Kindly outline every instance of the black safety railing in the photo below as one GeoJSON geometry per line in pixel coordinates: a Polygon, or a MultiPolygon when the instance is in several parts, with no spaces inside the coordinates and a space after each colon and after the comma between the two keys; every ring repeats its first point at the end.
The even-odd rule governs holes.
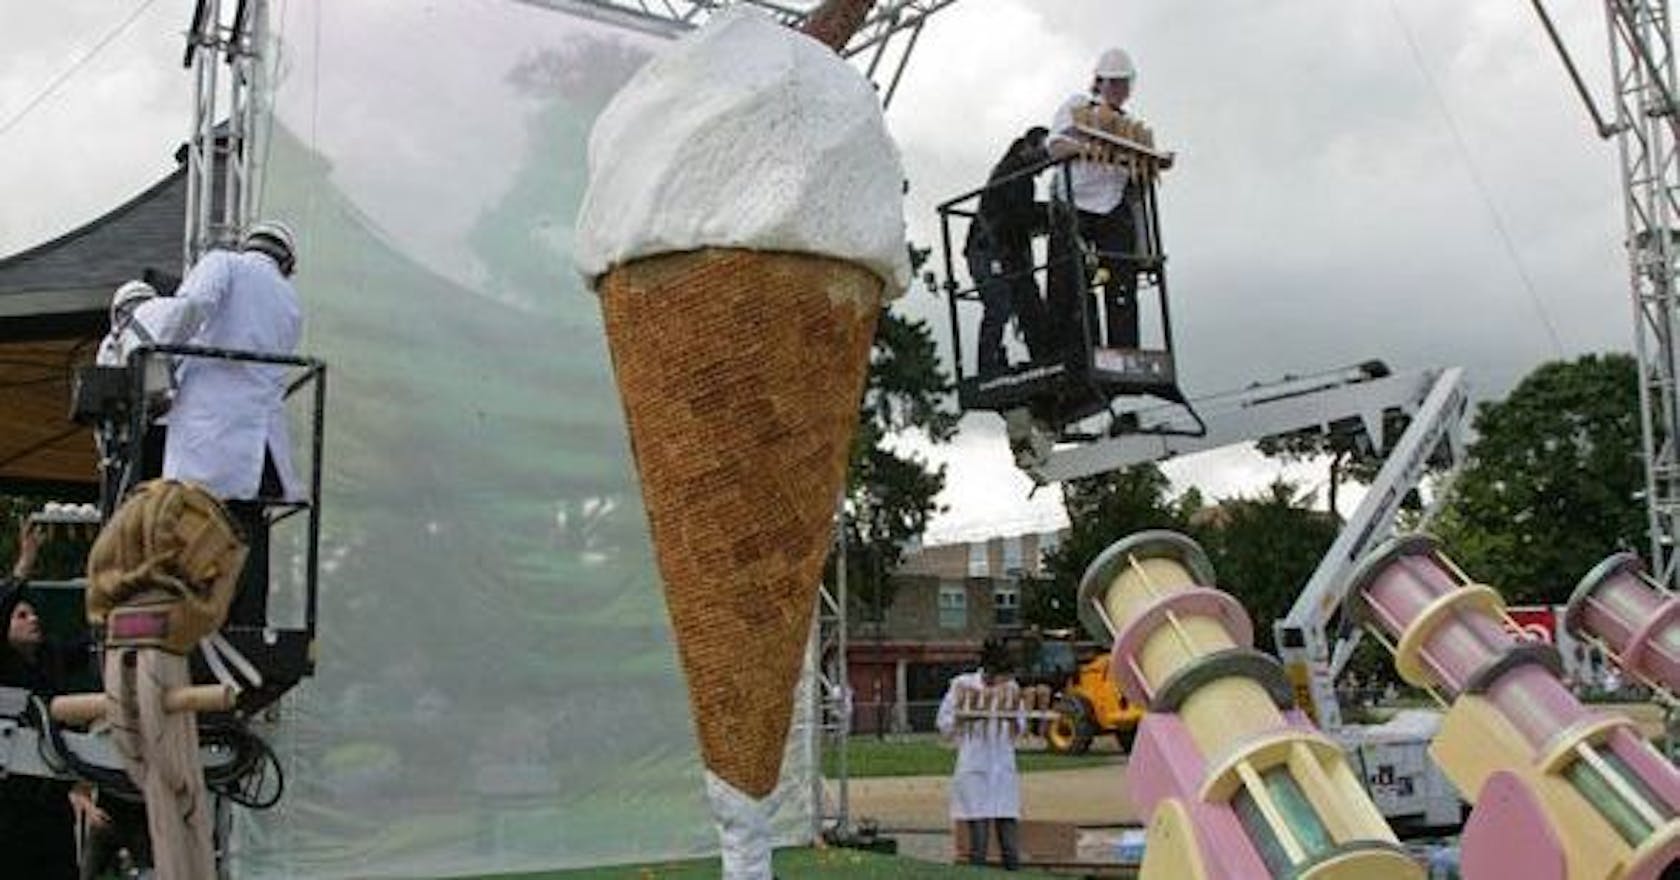
{"type": "Polygon", "coordinates": [[[1112,397],[1142,393],[1182,404],[1172,360],[1173,332],[1155,170],[1170,157],[1135,144],[1117,144],[1120,154],[1134,153],[1123,209],[1131,212],[1126,250],[1101,249],[1084,235],[1073,197],[1073,167],[1083,156],[1045,159],[938,204],[944,276],[941,287],[946,300],[956,384],[965,409],[998,409],[1020,405],[1022,396],[1050,393],[1084,400],[1061,406],[1070,419],[1108,408],[1112,397]],[[1041,295],[1040,338],[1060,351],[1032,351],[1030,361],[1005,371],[1006,378],[989,382],[980,368],[978,346],[965,346],[961,317],[965,308],[981,304],[985,284],[1015,285],[1028,276],[1041,295]],[[1049,202],[1034,206],[1044,214],[1042,225],[1032,231],[1029,263],[983,278],[974,278],[958,263],[965,244],[957,234],[984,220],[980,202],[989,192],[1052,173],[1049,202]],[[1104,345],[1102,318],[1108,311],[1091,303],[1097,297],[1130,296],[1140,335],[1135,348],[1104,345]],[[1158,316],[1160,348],[1142,344],[1142,322],[1144,315],[1158,316]],[[1064,272],[1075,277],[1078,294],[1070,299],[1049,284],[1064,272]],[[1049,237],[1065,239],[1069,247],[1056,249],[1040,244],[1049,237]],[[993,386],[1016,385],[1019,393],[993,394],[993,386]],[[968,370],[968,348],[974,348],[976,370],[968,370]],[[1131,278],[1114,277],[1118,273],[1133,273],[1131,278]],[[1146,296],[1153,309],[1142,308],[1146,296]]]}
{"type": "Polygon", "coordinates": [[[258,497],[251,500],[263,505],[268,528],[299,513],[307,514],[306,543],[304,631],[307,641],[313,641],[317,629],[319,598],[319,559],[326,381],[326,363],[321,359],[202,346],[170,344],[148,344],[137,347],[127,359],[130,386],[127,442],[130,447],[113,497],[101,502],[109,507],[101,512],[108,518],[117,501],[143,479],[141,447],[147,427],[164,412],[153,412],[148,393],[145,365],[151,357],[166,357],[176,362],[176,371],[180,362],[196,358],[282,368],[289,371],[282,398],[288,400],[308,389],[310,419],[307,497],[302,500],[284,497],[258,497]]]}

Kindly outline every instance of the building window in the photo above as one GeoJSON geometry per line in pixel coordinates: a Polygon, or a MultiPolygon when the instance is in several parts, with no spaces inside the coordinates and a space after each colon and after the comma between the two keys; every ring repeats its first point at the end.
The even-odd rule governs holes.
{"type": "Polygon", "coordinates": [[[1004,538],[1002,543],[1003,557],[1003,567],[1005,576],[1019,576],[1024,573],[1023,568],[1023,549],[1021,536],[1013,536],[1004,538]]]}
{"type": "Polygon", "coordinates": [[[968,568],[967,575],[972,578],[984,577],[988,576],[990,567],[989,563],[987,542],[983,540],[969,541],[968,568]]]}
{"type": "Polygon", "coordinates": [[[1014,626],[1020,624],[1020,588],[1017,580],[997,584],[993,593],[995,620],[996,626],[1014,626]]]}
{"type": "Polygon", "coordinates": [[[944,629],[953,629],[960,630],[967,627],[967,594],[963,583],[943,583],[940,585],[938,610],[939,626],[944,629]]]}

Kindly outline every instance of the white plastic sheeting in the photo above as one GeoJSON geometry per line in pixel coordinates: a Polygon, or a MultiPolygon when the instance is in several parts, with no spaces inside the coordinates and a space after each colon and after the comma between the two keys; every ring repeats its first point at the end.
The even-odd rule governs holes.
{"type": "MultiPolygon", "coordinates": [[[[585,141],[596,112],[663,38],[556,11],[503,1],[418,4],[271,1],[273,103],[264,143],[263,210],[300,230],[299,287],[306,305],[304,352],[329,361],[318,674],[285,699],[270,731],[287,770],[287,796],[274,811],[238,814],[233,867],[239,877],[447,876],[630,862],[715,853],[718,846],[597,306],[570,262],[570,236],[585,181],[585,141]]],[[[808,701],[801,701],[785,770],[778,837],[785,842],[809,838],[808,701]]]]}

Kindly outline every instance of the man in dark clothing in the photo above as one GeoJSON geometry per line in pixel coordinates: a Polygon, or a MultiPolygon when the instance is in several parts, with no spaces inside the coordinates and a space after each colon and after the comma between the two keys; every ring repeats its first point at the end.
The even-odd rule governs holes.
{"type": "Polygon", "coordinates": [[[1002,340],[1005,325],[1013,313],[1034,362],[1049,354],[1044,337],[1043,303],[1033,269],[1032,234],[1045,225],[1043,204],[1036,201],[1035,176],[1028,171],[1046,158],[1045,143],[1048,132],[1045,127],[1033,127],[1016,139],[990,173],[987,190],[981,196],[977,218],[970,224],[964,248],[970,274],[978,288],[984,310],[979,332],[978,371],[985,378],[1009,367],[1002,340]]]}
{"type": "MultiPolygon", "coordinates": [[[[0,857],[6,876],[74,880],[78,877],[71,782],[11,774],[0,780],[0,829],[4,829],[0,857]]],[[[87,644],[63,645],[46,639],[26,586],[40,543],[40,533],[26,524],[20,536],[19,553],[11,577],[0,584],[0,619],[7,622],[7,638],[0,646],[0,685],[23,688],[44,698],[64,693],[71,676],[80,672],[92,661],[87,644]]],[[[99,822],[99,814],[90,814],[91,821],[99,822]]]]}

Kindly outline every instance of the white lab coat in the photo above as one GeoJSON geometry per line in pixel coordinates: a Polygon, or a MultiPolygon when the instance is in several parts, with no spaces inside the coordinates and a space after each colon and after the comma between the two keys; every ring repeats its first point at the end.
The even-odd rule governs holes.
{"type": "Polygon", "coordinates": [[[954,740],[959,751],[950,789],[950,815],[953,820],[1004,818],[1018,819],[1020,815],[1019,788],[1013,741],[1025,727],[1025,713],[1020,698],[1019,686],[1011,679],[995,687],[1007,703],[1016,706],[1013,721],[985,721],[959,722],[956,716],[958,692],[964,689],[985,690],[983,673],[977,671],[953,677],[939,708],[936,723],[941,734],[954,740]]]}
{"type": "MultiPolygon", "coordinates": [[[[185,356],[179,371],[179,383],[166,442],[163,476],[199,482],[222,499],[255,498],[263,471],[265,450],[272,456],[286,498],[298,497],[292,466],[284,400],[287,371],[284,367],[185,356]]],[[[301,334],[301,307],[295,290],[270,256],[254,251],[239,252],[213,251],[204,255],[183,280],[176,298],[190,307],[199,327],[187,344],[270,354],[294,354],[301,334]]]]}
{"type": "Polygon", "coordinates": [[[129,355],[142,344],[182,344],[196,331],[195,309],[179,299],[168,297],[154,297],[143,301],[130,311],[126,321],[119,320],[101,342],[96,354],[96,365],[114,367],[126,366],[129,355]]]}

